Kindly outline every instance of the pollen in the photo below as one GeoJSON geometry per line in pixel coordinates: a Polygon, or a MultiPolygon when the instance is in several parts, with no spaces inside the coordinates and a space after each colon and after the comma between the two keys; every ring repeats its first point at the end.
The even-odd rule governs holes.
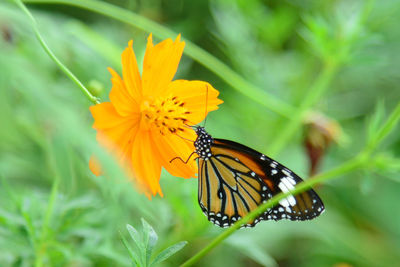
{"type": "Polygon", "coordinates": [[[142,102],[141,108],[141,112],[142,118],[149,128],[157,129],[161,134],[174,133],[178,130],[183,131],[184,124],[187,120],[187,110],[184,102],[179,100],[178,96],[170,96],[170,97],[159,99],[152,101],[146,100],[142,102]]]}

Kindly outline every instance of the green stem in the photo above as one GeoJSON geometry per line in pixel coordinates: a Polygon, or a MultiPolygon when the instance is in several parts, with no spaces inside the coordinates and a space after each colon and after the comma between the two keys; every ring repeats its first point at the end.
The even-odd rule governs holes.
{"type": "Polygon", "coordinates": [[[59,60],[47,45],[43,38],[42,37],[39,30],[37,26],[37,23],[33,16],[22,2],[21,0],[14,0],[14,1],[28,17],[30,19],[32,27],[38,40],[45,51],[49,56],[59,67],[73,82],[75,82],[88,99],[93,103],[96,104],[100,103],[98,99],[99,98],[94,97],[89,91],[78,79],[63,63],[59,60]]]}
{"type": "Polygon", "coordinates": [[[181,265],[181,267],[191,266],[207,254],[211,250],[232,234],[244,224],[256,218],[261,214],[270,208],[276,205],[281,200],[285,198],[290,195],[295,195],[305,191],[311,188],[315,184],[335,178],[349,172],[356,170],[363,166],[366,161],[366,157],[356,157],[343,164],[331,170],[321,174],[315,176],[297,185],[294,190],[286,193],[282,193],[278,194],[269,200],[268,202],[261,205],[254,210],[238,221],[232,226],[223,232],[214,239],[205,247],[192,257],[181,265]]]}
{"type": "Polygon", "coordinates": [[[390,133],[397,124],[400,119],[400,103],[398,103],[394,110],[389,117],[386,122],[380,129],[374,137],[369,143],[365,151],[365,153],[371,154],[388,134],[390,133]]]}
{"type": "Polygon", "coordinates": [[[37,256],[38,246],[39,248],[38,243],[37,241],[35,228],[30,215],[25,209],[25,206],[23,202],[19,207],[20,211],[21,214],[25,221],[25,225],[28,236],[33,249],[34,251],[37,256]]]}
{"type": "Polygon", "coordinates": [[[323,69],[309,90],[309,93],[306,95],[301,104],[298,111],[292,115],[291,119],[284,129],[282,130],[280,135],[278,135],[276,140],[272,144],[268,152],[270,156],[274,157],[285,145],[296,132],[303,122],[304,118],[308,111],[320,98],[329,87],[329,85],[335,74],[337,70],[337,65],[333,60],[332,62],[325,64],[323,69]]]}
{"type": "MultiPolygon", "coordinates": [[[[184,52],[186,54],[217,75],[234,89],[239,92],[276,113],[286,118],[290,118],[296,113],[295,108],[272,95],[248,82],[222,62],[190,41],[185,39],[186,44],[184,52]]],[[[164,39],[173,37],[178,34],[142,16],[107,3],[98,1],[88,0],[24,0],[24,2],[36,4],[40,3],[69,5],[78,7],[107,16],[148,32],[152,32],[154,36],[164,39]]]]}
{"type": "Polygon", "coordinates": [[[46,250],[46,246],[45,242],[46,242],[49,231],[48,231],[51,218],[54,212],[54,208],[58,192],[59,178],[60,177],[56,177],[53,183],[46,212],[43,222],[41,230],[40,239],[37,253],[35,262],[35,266],[38,267],[43,266],[43,257],[45,254],[46,250]]]}
{"type": "Polygon", "coordinates": [[[399,102],[387,120],[378,132],[374,140],[354,158],[333,169],[317,175],[297,185],[294,190],[286,193],[281,193],[273,197],[266,203],[261,205],[256,209],[244,217],[219,235],[205,247],[187,261],[181,265],[186,267],[192,265],[207,254],[211,250],[236,231],[240,226],[257,217],[265,211],[275,205],[281,200],[289,195],[295,195],[304,191],[319,183],[325,182],[331,179],[337,178],[345,174],[361,168],[366,165],[371,161],[371,157],[373,150],[377,148],[382,141],[393,131],[400,119],[400,104],[399,102]]]}
{"type": "Polygon", "coordinates": [[[339,46],[337,51],[333,54],[323,59],[324,68],[317,78],[312,86],[308,89],[308,93],[303,100],[297,112],[293,114],[290,121],[283,130],[279,131],[282,133],[277,138],[270,148],[269,153],[272,157],[279,153],[296,132],[297,132],[310,108],[316,103],[329,87],[330,84],[340,66],[344,63],[351,52],[352,44],[356,42],[357,39],[360,35],[362,30],[362,26],[367,19],[374,5],[375,0],[370,0],[365,3],[352,32],[339,46]]]}

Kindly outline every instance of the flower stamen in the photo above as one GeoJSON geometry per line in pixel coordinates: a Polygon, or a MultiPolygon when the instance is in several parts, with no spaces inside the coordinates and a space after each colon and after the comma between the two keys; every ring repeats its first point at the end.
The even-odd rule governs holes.
{"type": "Polygon", "coordinates": [[[177,130],[184,131],[183,127],[185,122],[187,121],[186,116],[191,113],[184,107],[185,103],[179,100],[175,95],[174,97],[163,98],[162,100],[158,99],[154,100],[150,105],[150,101],[144,101],[141,108],[142,116],[147,124],[148,128],[157,128],[160,133],[164,135],[167,131],[171,133],[176,133],[177,130]]]}

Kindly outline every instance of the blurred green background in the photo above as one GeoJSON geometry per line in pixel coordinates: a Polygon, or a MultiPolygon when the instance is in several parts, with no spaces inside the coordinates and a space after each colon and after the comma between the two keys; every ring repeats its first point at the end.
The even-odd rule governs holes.
{"type": "MultiPolygon", "coordinates": [[[[341,1],[297,0],[268,1],[264,0],[207,1],[159,0],[110,0],[109,3],[152,20],[183,36],[220,60],[247,81],[243,86],[224,72],[211,71],[216,65],[208,63],[202,64],[184,54],[176,78],[206,80],[219,90],[225,103],[208,117],[206,128],[213,136],[237,141],[272,156],[306,179],[309,175],[310,165],[304,142],[311,139],[303,115],[308,112],[319,113],[340,125],[342,129],[328,149],[324,150],[319,172],[331,169],[352,158],[365,147],[369,137],[374,134],[400,100],[400,2],[395,0],[367,1],[345,0],[341,1]]],[[[155,197],[150,201],[130,185],[110,157],[107,161],[108,177],[96,177],[88,170],[88,159],[93,152],[108,157],[96,144],[88,100],[47,55],[36,39],[26,15],[11,1],[1,1],[0,9],[0,266],[131,266],[129,255],[120,238],[119,230],[127,237],[126,224],[141,228],[140,218],[145,218],[159,235],[158,251],[184,239],[189,244],[161,266],[177,266],[192,256],[222,231],[207,221],[197,203],[197,180],[173,177],[164,171],[161,181],[165,198],[155,197]]],[[[326,206],[326,212],[317,219],[308,222],[266,221],[251,229],[241,229],[206,256],[195,266],[400,266],[400,158],[400,138],[397,127],[379,147],[371,161],[360,170],[349,172],[316,188],[326,206]]],[[[111,84],[107,66],[121,71],[120,54],[132,38],[140,66],[143,56],[148,32],[81,8],[61,5],[27,5],[37,20],[40,31],[50,47],[65,65],[103,101],[107,100],[111,84]]]]}

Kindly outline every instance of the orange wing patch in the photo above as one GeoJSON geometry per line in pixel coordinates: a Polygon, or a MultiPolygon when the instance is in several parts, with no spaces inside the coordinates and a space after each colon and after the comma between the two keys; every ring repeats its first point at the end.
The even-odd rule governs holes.
{"type": "MultiPolygon", "coordinates": [[[[274,186],[272,181],[267,177],[263,170],[262,166],[261,166],[248,155],[236,150],[230,149],[225,147],[223,148],[216,147],[212,147],[212,152],[214,155],[223,154],[228,155],[233,158],[236,158],[241,162],[248,167],[249,170],[246,171],[244,171],[242,166],[242,168],[242,170],[238,169],[238,170],[243,172],[247,172],[250,170],[253,171],[264,181],[271,190],[274,190],[274,186]]],[[[231,161],[236,163],[236,165],[232,165],[234,166],[241,165],[239,163],[238,165],[236,161],[232,160],[231,161]]],[[[220,144],[217,139],[216,141],[215,139],[215,144],[220,144]]]]}
{"type": "Polygon", "coordinates": [[[231,156],[232,158],[236,158],[238,159],[251,170],[255,172],[259,175],[264,175],[264,173],[261,166],[260,166],[245,154],[241,153],[242,152],[237,151],[227,148],[212,147],[211,151],[212,151],[213,156],[214,155],[222,154],[231,156]]]}

